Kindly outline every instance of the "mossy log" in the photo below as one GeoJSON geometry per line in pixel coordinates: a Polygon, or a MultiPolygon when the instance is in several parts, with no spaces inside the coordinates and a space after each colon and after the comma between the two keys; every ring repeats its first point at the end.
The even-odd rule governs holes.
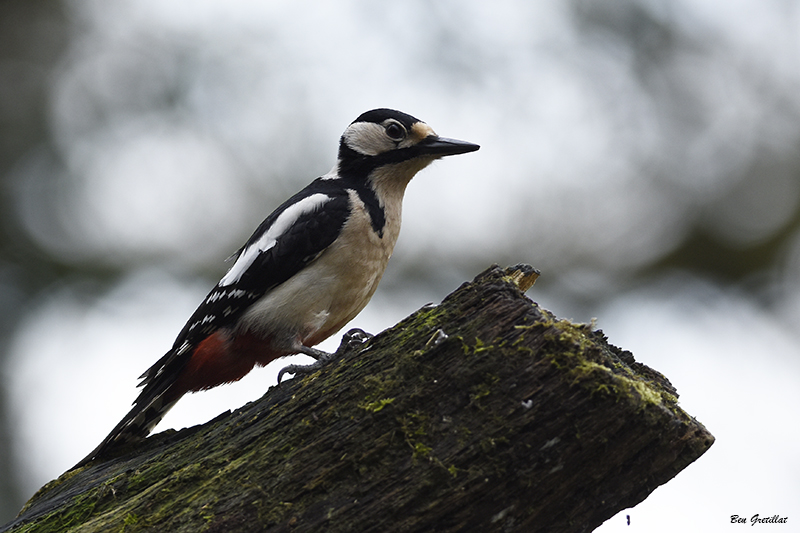
{"type": "Polygon", "coordinates": [[[631,353],[609,345],[601,331],[556,318],[523,295],[538,275],[531,267],[519,266],[504,270],[494,266],[448,296],[439,306],[427,306],[313,374],[272,387],[261,399],[197,427],[157,434],[117,458],[91,463],[44,486],[3,531],[158,532],[333,532],[590,531],[619,511],[638,503],[704,453],[715,439],[703,426],[677,406],[677,393],[663,375],[635,361],[631,353]]]}

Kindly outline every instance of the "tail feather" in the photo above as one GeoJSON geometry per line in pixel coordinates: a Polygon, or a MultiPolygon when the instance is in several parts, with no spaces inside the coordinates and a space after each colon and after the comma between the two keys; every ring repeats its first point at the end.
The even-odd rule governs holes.
{"type": "MultiPolygon", "coordinates": [[[[246,342],[251,338],[244,334],[244,350],[232,352],[230,331],[217,330],[206,337],[196,346],[187,341],[175,346],[141,376],[139,386],[143,388],[130,411],[92,452],[75,465],[73,469],[83,466],[95,459],[106,455],[114,449],[129,443],[143,440],[186,392],[204,390],[224,383],[238,380],[250,371],[257,362],[256,356],[261,355],[263,350],[254,349],[246,342]]],[[[267,352],[270,361],[282,354],[267,352]]]]}
{"type": "Polygon", "coordinates": [[[103,456],[112,450],[127,444],[143,440],[162,419],[180,398],[182,394],[171,398],[168,390],[155,396],[147,402],[137,400],[131,410],[96,448],[69,470],[72,470],[84,466],[95,459],[103,456]]]}
{"type": "Polygon", "coordinates": [[[106,455],[115,448],[145,439],[167,413],[187,391],[175,383],[193,352],[192,347],[188,342],[184,342],[180,347],[171,349],[142,375],[138,387],[143,387],[132,408],[96,448],[74,466],[71,470],[81,467],[95,459],[106,455]]]}

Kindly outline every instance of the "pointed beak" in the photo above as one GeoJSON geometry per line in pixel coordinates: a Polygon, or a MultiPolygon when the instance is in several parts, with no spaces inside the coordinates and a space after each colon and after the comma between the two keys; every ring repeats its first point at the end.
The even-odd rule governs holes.
{"type": "Polygon", "coordinates": [[[423,154],[439,157],[454,155],[477,151],[480,147],[479,145],[464,141],[430,135],[417,144],[416,148],[423,154]]]}

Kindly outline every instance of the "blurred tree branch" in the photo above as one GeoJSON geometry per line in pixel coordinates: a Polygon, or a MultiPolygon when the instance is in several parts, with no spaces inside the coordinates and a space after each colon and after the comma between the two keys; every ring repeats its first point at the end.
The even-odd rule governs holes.
{"type": "Polygon", "coordinates": [[[193,429],[158,434],[124,455],[68,473],[38,491],[16,520],[1,531],[20,531],[34,522],[41,531],[78,527],[82,531],[381,531],[590,531],[622,509],[637,504],[705,452],[715,439],[704,427],[677,406],[677,392],[662,375],[635,361],[632,355],[608,344],[601,332],[556,318],[523,295],[539,274],[526,266],[509,269],[491,268],[450,295],[438,306],[425,307],[313,375],[274,387],[259,400],[193,429]]]}

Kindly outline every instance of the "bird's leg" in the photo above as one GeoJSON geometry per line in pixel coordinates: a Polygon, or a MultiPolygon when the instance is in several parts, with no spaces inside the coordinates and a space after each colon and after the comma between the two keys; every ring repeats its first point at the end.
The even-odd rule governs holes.
{"type": "Polygon", "coordinates": [[[333,358],[333,354],[314,348],[301,345],[298,348],[298,353],[304,354],[314,358],[317,362],[329,360],[333,358]]]}
{"type": "Polygon", "coordinates": [[[301,345],[297,348],[297,353],[301,353],[312,357],[317,361],[308,365],[289,365],[281,369],[278,374],[278,383],[280,384],[282,378],[285,373],[290,373],[295,375],[312,373],[321,368],[327,363],[339,357],[349,351],[358,348],[374,336],[357,328],[353,328],[343,335],[339,348],[333,353],[324,352],[324,351],[301,345]]]}

